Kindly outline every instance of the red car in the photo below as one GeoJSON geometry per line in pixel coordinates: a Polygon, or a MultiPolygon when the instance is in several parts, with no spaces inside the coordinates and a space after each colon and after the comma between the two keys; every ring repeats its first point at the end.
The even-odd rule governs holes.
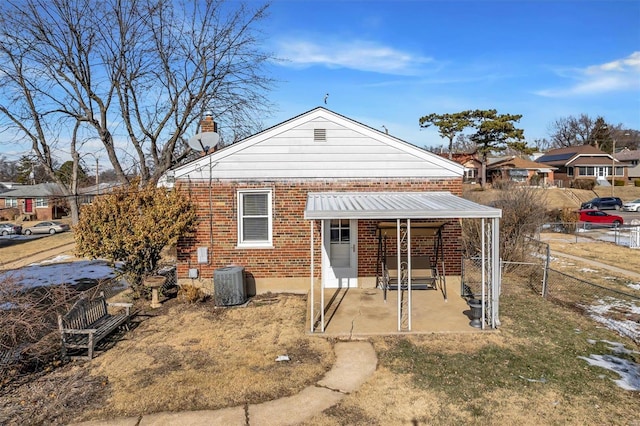
{"type": "Polygon", "coordinates": [[[585,227],[589,227],[593,224],[606,225],[610,225],[616,227],[621,226],[624,222],[621,216],[609,214],[597,209],[584,209],[579,211],[579,222],[585,222],[585,227]]]}

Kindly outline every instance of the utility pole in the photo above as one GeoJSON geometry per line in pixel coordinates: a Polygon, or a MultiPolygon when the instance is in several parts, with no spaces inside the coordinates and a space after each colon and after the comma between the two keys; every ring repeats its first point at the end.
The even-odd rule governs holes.
{"type": "Polygon", "coordinates": [[[99,180],[99,160],[97,156],[94,156],[96,161],[95,176],[96,187],[97,195],[100,195],[99,180]]]}

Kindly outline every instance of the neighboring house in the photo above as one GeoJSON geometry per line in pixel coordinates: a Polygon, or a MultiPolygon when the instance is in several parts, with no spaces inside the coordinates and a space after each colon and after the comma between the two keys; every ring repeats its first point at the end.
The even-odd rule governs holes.
{"type": "Polygon", "coordinates": [[[626,179],[626,170],[628,165],[616,160],[610,155],[591,145],[581,145],[550,150],[534,161],[558,168],[554,173],[554,178],[558,184],[563,184],[568,187],[572,181],[578,179],[595,179],[599,184],[606,185],[610,185],[609,181],[613,175],[616,179],[626,179]]]}
{"type": "MultiPolygon", "coordinates": [[[[451,160],[457,163],[462,165],[464,168],[463,183],[479,183],[479,177],[482,164],[481,160],[478,159],[476,153],[452,153],[452,157],[451,160]]],[[[445,158],[449,157],[449,153],[444,153],[440,155],[445,158]]]]}
{"type": "Polygon", "coordinates": [[[515,156],[496,158],[489,160],[486,168],[488,182],[492,182],[497,179],[508,180],[530,185],[541,185],[543,186],[552,185],[554,181],[554,173],[555,167],[550,166],[515,156]]]}
{"type": "Polygon", "coordinates": [[[97,185],[92,185],[81,188],[78,189],[78,201],[80,205],[87,204],[91,204],[96,196],[100,196],[102,194],[106,194],[112,192],[114,188],[121,186],[121,184],[117,182],[102,182],[97,185]]]}
{"type": "MultiPolygon", "coordinates": [[[[493,235],[497,236],[501,210],[477,204],[461,198],[463,166],[331,111],[319,107],[175,169],[164,175],[159,184],[186,191],[197,204],[198,227],[192,235],[180,238],[177,249],[179,283],[204,286],[211,290],[215,270],[230,265],[243,266],[249,293],[262,293],[270,291],[313,292],[315,288],[377,287],[379,273],[381,222],[396,223],[405,229],[407,224],[431,224],[441,230],[443,245],[443,263],[447,275],[461,275],[460,218],[486,218],[493,235]]],[[[489,250],[493,273],[487,273],[488,287],[492,289],[491,309],[497,314],[499,280],[498,243],[489,250]]],[[[433,238],[409,235],[400,248],[412,254],[434,255],[433,238]]],[[[396,237],[389,239],[386,255],[397,255],[396,237]]]]}
{"type": "Polygon", "coordinates": [[[58,219],[66,214],[66,203],[62,192],[57,184],[51,183],[41,183],[34,185],[23,185],[10,191],[0,193],[0,206],[3,212],[2,216],[8,219],[21,218],[25,220],[45,220],[58,219]]]}
{"type": "Polygon", "coordinates": [[[0,182],[0,193],[2,193],[10,191],[18,188],[22,186],[22,184],[11,182],[0,182]]]}
{"type": "Polygon", "coordinates": [[[633,181],[640,178],[640,150],[630,150],[627,148],[623,149],[615,154],[615,158],[619,161],[628,164],[627,175],[629,180],[633,181]]]}

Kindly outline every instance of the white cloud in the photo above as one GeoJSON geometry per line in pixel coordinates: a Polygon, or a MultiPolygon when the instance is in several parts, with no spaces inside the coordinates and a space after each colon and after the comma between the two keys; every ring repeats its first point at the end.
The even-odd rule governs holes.
{"type": "Polygon", "coordinates": [[[625,58],[616,60],[602,64],[589,66],[581,69],[562,69],[556,71],[558,75],[576,80],[576,81],[571,87],[556,89],[547,89],[536,92],[539,95],[549,97],[562,97],[597,94],[621,91],[640,91],[640,51],[637,51],[625,58]]]}
{"type": "Polygon", "coordinates": [[[295,39],[279,41],[277,55],[285,60],[280,65],[303,68],[314,66],[324,66],[330,68],[346,68],[355,70],[397,75],[417,75],[426,63],[433,62],[432,58],[425,57],[372,42],[364,41],[324,41],[320,43],[295,39]]]}

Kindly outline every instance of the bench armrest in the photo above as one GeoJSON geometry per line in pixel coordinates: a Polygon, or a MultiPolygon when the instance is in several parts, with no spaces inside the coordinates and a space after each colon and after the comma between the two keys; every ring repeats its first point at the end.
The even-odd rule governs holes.
{"type": "Polygon", "coordinates": [[[108,306],[119,307],[124,307],[126,310],[126,315],[129,316],[130,316],[130,310],[133,306],[133,304],[132,303],[118,302],[108,302],[107,304],[108,306]]]}
{"type": "Polygon", "coordinates": [[[72,329],[64,328],[66,329],[62,329],[62,332],[66,334],[95,334],[97,331],[97,329],[72,329]]]}

